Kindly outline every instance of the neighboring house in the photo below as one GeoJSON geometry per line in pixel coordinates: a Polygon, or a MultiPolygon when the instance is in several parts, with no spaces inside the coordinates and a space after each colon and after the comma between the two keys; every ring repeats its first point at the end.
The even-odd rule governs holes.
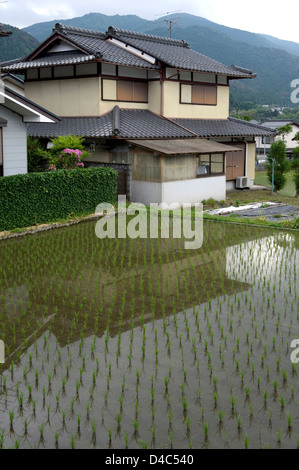
{"type": "MultiPolygon", "coordinates": [[[[59,121],[58,117],[28,99],[24,95],[24,81],[10,73],[1,74],[0,87],[0,177],[10,175],[27,173],[27,123],[34,122],[54,123],[59,121]]],[[[0,23],[0,37],[12,35],[12,31],[3,31],[3,27],[0,23]]]]}
{"type": "Polygon", "coordinates": [[[10,73],[5,73],[1,75],[1,79],[3,84],[12,90],[17,92],[18,93],[23,96],[25,96],[24,87],[24,81],[18,77],[10,73]]]}
{"type": "MultiPolygon", "coordinates": [[[[292,120],[283,120],[275,119],[277,120],[272,120],[262,123],[262,126],[274,130],[279,131],[279,128],[290,124],[292,128],[292,130],[289,134],[285,134],[284,139],[286,143],[288,156],[292,156],[293,149],[298,145],[294,138],[294,137],[299,130],[299,123],[292,120]]],[[[266,155],[268,153],[272,143],[277,140],[280,140],[284,137],[281,135],[277,135],[274,137],[270,137],[266,136],[262,137],[257,137],[256,140],[257,153],[266,155]]]]}
{"type": "Polygon", "coordinates": [[[17,174],[27,173],[27,132],[26,123],[51,123],[58,122],[59,118],[26,98],[12,89],[2,85],[0,88],[0,176],[7,176],[17,174]]]}
{"type": "Polygon", "coordinates": [[[93,162],[132,164],[131,199],[140,202],[197,202],[210,197],[220,200],[226,197],[226,189],[234,188],[238,177],[246,176],[253,182],[255,169],[255,136],[272,136],[276,133],[271,129],[239,120],[229,118],[229,84],[232,79],[248,79],[256,77],[251,71],[235,66],[226,66],[190,49],[185,41],[122,30],[111,27],[104,33],[56,24],[53,34],[26,58],[3,64],[3,71],[24,74],[25,96],[61,117],[61,121],[50,126],[45,123],[33,123],[27,126],[29,134],[47,140],[53,137],[70,133],[83,136],[93,153],[92,158],[93,162]]]}

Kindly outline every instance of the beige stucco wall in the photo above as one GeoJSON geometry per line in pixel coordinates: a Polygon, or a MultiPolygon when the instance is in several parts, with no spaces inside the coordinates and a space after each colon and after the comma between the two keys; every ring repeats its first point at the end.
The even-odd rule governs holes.
{"type": "Polygon", "coordinates": [[[164,83],[164,96],[163,105],[164,111],[163,113],[165,117],[185,118],[226,119],[229,114],[229,87],[221,86],[217,86],[217,105],[215,106],[198,105],[190,104],[180,104],[180,84],[176,82],[166,81],[164,83]]]}
{"type": "Polygon", "coordinates": [[[254,180],[255,176],[255,161],[256,151],[256,147],[255,143],[247,143],[247,157],[246,176],[247,176],[254,180]]]}
{"type": "MultiPolygon", "coordinates": [[[[161,114],[161,88],[160,81],[149,81],[148,103],[120,102],[115,101],[116,95],[115,81],[104,81],[105,85],[106,96],[111,96],[111,100],[102,101],[101,77],[90,77],[92,78],[76,79],[47,80],[36,82],[25,82],[25,96],[35,102],[56,114],[60,116],[96,116],[111,111],[117,103],[120,108],[137,109],[148,109],[158,114],[161,114]]],[[[185,104],[180,104],[180,84],[177,82],[165,81],[163,85],[163,107],[162,114],[167,117],[224,119],[228,117],[229,109],[229,87],[217,87],[217,106],[212,106],[185,104]]]]}
{"type": "Polygon", "coordinates": [[[100,114],[99,104],[100,102],[100,81],[98,77],[81,79],[66,79],[35,82],[25,82],[25,96],[35,102],[52,112],[60,116],[95,116],[100,114]]]}
{"type": "Polygon", "coordinates": [[[148,95],[148,109],[153,112],[159,114],[160,114],[161,102],[161,88],[160,81],[151,81],[149,82],[148,95]]]}

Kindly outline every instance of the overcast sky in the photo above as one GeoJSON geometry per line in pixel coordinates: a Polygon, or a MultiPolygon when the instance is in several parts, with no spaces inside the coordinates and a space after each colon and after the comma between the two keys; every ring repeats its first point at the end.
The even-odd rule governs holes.
{"type": "Polygon", "coordinates": [[[92,12],[96,12],[108,15],[116,15],[135,14],[145,19],[153,20],[170,12],[176,12],[178,16],[182,12],[204,17],[210,20],[227,26],[258,33],[268,34],[283,39],[299,42],[299,33],[298,22],[299,4],[298,0],[289,0],[285,3],[268,0],[253,0],[247,1],[233,0],[152,0],[145,2],[138,0],[132,0],[128,2],[121,0],[113,0],[109,2],[102,2],[93,0],[9,0],[4,3],[0,0],[0,22],[12,25],[21,28],[40,22],[63,19],[67,19],[83,15],[92,12]]]}

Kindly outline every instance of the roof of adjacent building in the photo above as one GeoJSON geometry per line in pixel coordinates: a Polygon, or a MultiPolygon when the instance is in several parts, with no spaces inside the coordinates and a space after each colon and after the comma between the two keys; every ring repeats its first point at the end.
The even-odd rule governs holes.
{"type": "Polygon", "coordinates": [[[52,138],[62,135],[74,134],[88,138],[112,138],[116,137],[124,139],[165,139],[205,137],[220,137],[265,136],[274,135],[275,131],[261,126],[253,125],[245,121],[229,118],[225,120],[199,119],[171,119],[160,116],[148,110],[134,109],[121,109],[116,105],[112,111],[98,117],[67,117],[61,118],[61,121],[54,124],[40,123],[32,123],[28,124],[28,133],[32,136],[44,138],[52,138]]]}
{"type": "Polygon", "coordinates": [[[0,92],[1,98],[5,101],[1,101],[0,106],[3,106],[27,118],[28,122],[32,120],[33,122],[38,123],[44,122],[43,123],[52,125],[61,120],[58,116],[42,107],[18,93],[14,90],[6,86],[0,88],[0,92]]]}
{"type": "Polygon", "coordinates": [[[269,136],[277,134],[275,130],[259,125],[253,124],[247,121],[246,121],[230,117],[227,119],[197,119],[181,118],[173,119],[173,121],[196,134],[200,137],[227,137],[234,136],[238,137],[247,136],[269,136]]]}
{"type": "Polygon", "coordinates": [[[295,125],[299,127],[299,123],[293,120],[281,120],[278,119],[274,120],[270,120],[263,123],[262,124],[262,125],[273,129],[277,129],[280,127],[282,127],[288,124],[293,125],[295,125]]]}
{"type": "Polygon", "coordinates": [[[4,73],[2,74],[1,75],[1,79],[4,81],[15,83],[19,86],[23,88],[24,86],[24,80],[23,80],[17,76],[13,74],[9,73],[4,73]]]}
{"type": "Polygon", "coordinates": [[[189,45],[185,41],[129,31],[110,27],[106,33],[68,26],[57,23],[52,35],[45,41],[32,53],[24,59],[6,62],[2,63],[2,69],[8,72],[13,71],[15,72],[32,68],[60,65],[67,65],[98,61],[126,66],[150,69],[160,69],[161,65],[178,69],[225,75],[231,78],[252,78],[256,76],[252,71],[235,65],[229,66],[225,65],[189,48],[189,45]],[[60,40],[64,41],[74,48],[73,52],[52,54],[48,53],[50,46],[60,40]]]}

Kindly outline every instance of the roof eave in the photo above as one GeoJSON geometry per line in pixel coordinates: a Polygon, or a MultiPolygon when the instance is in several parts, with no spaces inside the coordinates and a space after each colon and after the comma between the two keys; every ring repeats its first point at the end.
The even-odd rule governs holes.
{"type": "Polygon", "coordinates": [[[61,39],[74,47],[84,53],[90,55],[91,53],[90,51],[80,46],[75,42],[71,40],[65,35],[59,32],[55,31],[54,31],[49,38],[48,38],[26,57],[23,60],[23,62],[28,62],[35,59],[38,55],[52,43],[57,39],[61,39]]]}
{"type": "Polygon", "coordinates": [[[0,93],[3,93],[4,99],[5,97],[9,100],[11,100],[20,106],[29,110],[36,115],[43,116],[48,119],[52,122],[58,122],[61,120],[58,116],[42,107],[33,102],[10,88],[4,87],[3,91],[0,90],[0,93]]]}

